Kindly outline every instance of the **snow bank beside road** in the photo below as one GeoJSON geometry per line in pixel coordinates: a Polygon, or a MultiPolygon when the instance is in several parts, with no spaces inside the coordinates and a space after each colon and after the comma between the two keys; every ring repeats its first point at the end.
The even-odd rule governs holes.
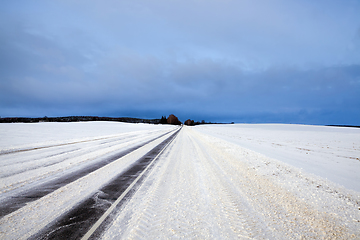
{"type": "Polygon", "coordinates": [[[335,183],[360,192],[360,129],[355,128],[297,125],[275,124],[236,124],[232,125],[207,125],[195,126],[195,130],[236,144],[242,147],[252,150],[296,167],[300,168],[309,173],[311,173],[330,180],[335,183]]]}

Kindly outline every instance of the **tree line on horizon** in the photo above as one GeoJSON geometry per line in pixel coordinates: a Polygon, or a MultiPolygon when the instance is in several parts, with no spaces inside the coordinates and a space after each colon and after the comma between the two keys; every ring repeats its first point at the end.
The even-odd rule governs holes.
{"type": "MultiPolygon", "coordinates": [[[[55,117],[46,117],[48,116],[38,118],[22,117],[6,117],[4,118],[0,117],[0,123],[28,123],[51,122],[75,122],[98,121],[110,121],[132,123],[138,123],[159,124],[163,124],[180,125],[184,124],[174,115],[170,113],[169,117],[163,116],[159,119],[148,119],[125,117],[109,117],[87,116],[77,116],[55,117]]],[[[204,124],[220,124],[218,123],[207,122],[204,120],[196,121],[189,119],[184,122],[185,125],[190,126],[194,126],[204,124]]]]}
{"type": "Polygon", "coordinates": [[[40,118],[18,117],[11,117],[1,118],[0,116],[0,123],[28,123],[49,122],[76,122],[97,121],[113,121],[117,122],[136,123],[141,123],[158,124],[160,123],[160,119],[143,119],[139,118],[123,117],[109,117],[87,116],[77,116],[55,117],[48,117],[47,116],[40,118]]]}
{"type": "MultiPolygon", "coordinates": [[[[182,123],[182,122],[178,120],[178,119],[175,115],[171,114],[167,119],[166,116],[162,116],[162,118],[160,120],[160,124],[166,124],[181,125],[182,123]]],[[[213,124],[210,122],[206,122],[205,120],[201,120],[201,122],[197,121],[196,122],[193,120],[189,119],[184,122],[184,125],[191,126],[199,125],[204,124],[213,124]]]]}

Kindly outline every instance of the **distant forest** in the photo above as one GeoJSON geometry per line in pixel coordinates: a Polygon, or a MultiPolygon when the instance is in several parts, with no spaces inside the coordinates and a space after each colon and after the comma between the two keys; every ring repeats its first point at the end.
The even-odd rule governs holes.
{"type": "MultiPolygon", "coordinates": [[[[159,119],[146,119],[126,117],[109,117],[87,116],[77,116],[55,117],[47,117],[47,116],[39,118],[17,117],[10,117],[0,118],[0,123],[28,123],[51,122],[73,122],[96,121],[113,121],[117,122],[136,123],[160,124],[182,125],[182,123],[177,117],[172,114],[168,116],[170,117],[163,116],[159,119]]],[[[185,125],[192,126],[204,124],[222,124],[220,123],[205,122],[207,121],[203,120],[200,122],[188,119],[185,121],[185,125]]]]}
{"type": "Polygon", "coordinates": [[[49,122],[71,122],[92,121],[114,121],[118,122],[137,123],[143,123],[158,124],[160,123],[160,119],[145,119],[126,117],[108,117],[86,116],[77,116],[55,117],[50,117],[44,116],[46,117],[38,118],[14,117],[6,118],[0,118],[0,123],[28,123],[49,122]]]}

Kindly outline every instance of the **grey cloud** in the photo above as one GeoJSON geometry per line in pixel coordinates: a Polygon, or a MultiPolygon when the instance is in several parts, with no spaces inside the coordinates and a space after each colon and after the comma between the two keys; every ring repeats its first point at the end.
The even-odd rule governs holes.
{"type": "Polygon", "coordinates": [[[180,53],[189,53],[193,55],[204,55],[238,59],[253,59],[266,65],[281,64],[287,63],[294,64],[323,63],[331,64],[346,61],[350,53],[346,53],[344,46],[348,45],[351,40],[353,32],[353,22],[359,21],[355,9],[359,8],[359,4],[345,4],[335,1],[319,1],[315,2],[303,1],[258,1],[209,1],[205,2],[191,1],[186,5],[181,1],[161,1],[141,2],[117,1],[107,4],[100,4],[95,1],[74,1],[62,4],[65,9],[69,8],[73,11],[78,11],[80,16],[91,23],[96,19],[94,28],[97,34],[90,37],[106,39],[110,45],[121,45],[138,50],[147,54],[161,55],[165,49],[172,49],[180,53]]]}
{"type": "Polygon", "coordinates": [[[58,1],[29,3],[25,0],[22,5],[3,7],[0,26],[0,115],[44,114],[65,115],[126,115],[158,117],[170,113],[179,113],[179,117],[247,121],[277,121],[312,123],[331,123],[331,118],[335,122],[355,123],[360,111],[359,92],[360,60],[356,53],[356,44],[359,18],[352,9],[360,9],[359,4],[345,4],[334,1],[261,1],[256,3],[249,1],[190,1],[187,5],[180,1],[167,1],[157,0],[152,2],[111,1],[111,5],[96,1],[58,1]],[[346,48],[353,41],[353,49],[346,48]]]}

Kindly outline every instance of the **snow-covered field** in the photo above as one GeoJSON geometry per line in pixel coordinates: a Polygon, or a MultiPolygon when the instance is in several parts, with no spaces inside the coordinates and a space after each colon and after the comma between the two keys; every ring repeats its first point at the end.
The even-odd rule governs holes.
{"type": "MultiPolygon", "coordinates": [[[[96,238],[109,239],[167,239],[171,238],[204,239],[360,239],[360,129],[293,125],[235,125],[206,125],[182,128],[177,136],[158,157],[135,192],[121,204],[96,238]]],[[[81,176],[58,188],[5,214],[0,218],[0,239],[27,239],[45,228],[50,228],[54,222],[86,199],[95,198],[97,205],[105,204],[100,198],[102,186],[134,164],[144,155],[173,133],[178,128],[171,126],[106,122],[77,123],[0,124],[0,206],[11,205],[11,201],[28,192],[36,191],[39,186],[95,165],[114,155],[119,157],[105,165],[81,176]]]]}
{"type": "Polygon", "coordinates": [[[312,173],[354,190],[360,192],[360,128],[329,127],[323,126],[294,125],[274,124],[237,124],[235,125],[205,125],[197,127],[196,130],[202,133],[217,137],[235,144],[289,164],[309,173],[312,173]]]}

